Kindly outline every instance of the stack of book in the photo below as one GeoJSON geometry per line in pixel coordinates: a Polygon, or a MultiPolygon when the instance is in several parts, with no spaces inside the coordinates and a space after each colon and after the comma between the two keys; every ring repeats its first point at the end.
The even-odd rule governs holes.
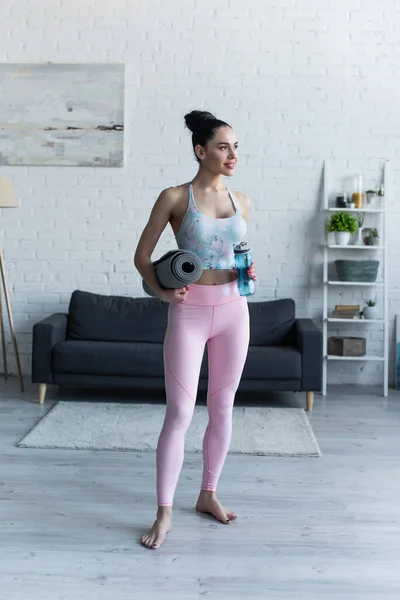
{"type": "Polygon", "coordinates": [[[334,309],[331,314],[331,318],[350,319],[360,319],[361,317],[360,309],[360,305],[336,305],[334,309]]]}

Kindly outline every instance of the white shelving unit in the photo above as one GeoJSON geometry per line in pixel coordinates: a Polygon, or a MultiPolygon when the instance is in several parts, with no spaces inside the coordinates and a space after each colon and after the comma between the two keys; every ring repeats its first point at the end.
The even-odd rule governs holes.
{"type": "MultiPolygon", "coordinates": [[[[379,224],[375,225],[379,231],[380,240],[382,245],[376,246],[360,246],[354,245],[340,246],[326,242],[323,246],[323,386],[322,393],[326,396],[327,388],[327,369],[330,361],[371,361],[383,363],[383,395],[388,396],[388,363],[389,359],[388,322],[388,259],[386,209],[391,192],[390,162],[385,161],[384,166],[383,178],[385,194],[380,200],[380,208],[371,208],[367,205],[361,209],[346,209],[329,206],[329,196],[332,191],[331,176],[329,161],[325,161],[324,166],[323,193],[324,209],[326,213],[345,211],[355,214],[360,213],[371,214],[379,218],[379,224]],[[328,355],[327,350],[329,325],[345,323],[349,326],[353,325],[362,326],[370,324],[376,324],[383,327],[383,346],[381,355],[368,355],[360,357],[347,357],[328,355]],[[332,318],[327,315],[331,307],[328,294],[337,288],[342,287],[376,287],[382,291],[382,318],[376,319],[348,319],[332,318]],[[328,266],[330,259],[330,251],[337,253],[348,253],[352,256],[355,251],[360,251],[364,253],[375,252],[380,256],[380,265],[379,269],[382,274],[381,280],[373,283],[336,281],[328,279],[328,266]]],[[[333,301],[332,305],[338,303],[333,301]]]]}

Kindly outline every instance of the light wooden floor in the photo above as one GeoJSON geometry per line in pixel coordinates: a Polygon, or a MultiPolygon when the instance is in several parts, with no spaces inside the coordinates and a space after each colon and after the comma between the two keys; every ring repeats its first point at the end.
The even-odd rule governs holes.
{"type": "MultiPolygon", "coordinates": [[[[20,394],[15,380],[0,385],[0,600],[121,600],[152,599],[267,600],[400,600],[400,394],[392,391],[388,399],[381,398],[379,390],[332,390],[326,398],[316,396],[314,412],[308,415],[324,456],[310,459],[228,456],[218,492],[225,505],[239,513],[237,521],[227,527],[193,511],[201,475],[201,457],[187,455],[176,495],[174,528],[162,550],[150,551],[139,546],[139,538],[155,516],[155,455],[145,453],[18,449],[15,444],[47,412],[56,399],[130,399],[128,394],[60,392],[50,388],[44,407],[36,404],[36,388],[29,385],[26,394],[20,394]]],[[[304,406],[304,395],[286,394],[265,403],[286,406],[304,406]]]]}

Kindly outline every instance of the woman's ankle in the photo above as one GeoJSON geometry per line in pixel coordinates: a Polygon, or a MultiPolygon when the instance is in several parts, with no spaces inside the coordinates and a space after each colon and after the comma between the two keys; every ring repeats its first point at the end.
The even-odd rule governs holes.
{"type": "Polygon", "coordinates": [[[212,499],[216,498],[216,492],[215,490],[211,490],[201,489],[200,493],[200,497],[206,499],[212,499]]]}
{"type": "Polygon", "coordinates": [[[169,506],[159,505],[158,507],[157,514],[157,518],[172,517],[172,506],[168,505],[169,506]]]}

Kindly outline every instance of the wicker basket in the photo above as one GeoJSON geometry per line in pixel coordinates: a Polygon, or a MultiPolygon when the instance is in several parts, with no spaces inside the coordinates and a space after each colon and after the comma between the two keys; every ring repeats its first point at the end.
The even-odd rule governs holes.
{"type": "Polygon", "coordinates": [[[339,281],[352,282],[374,282],[376,281],[380,260],[335,260],[334,263],[339,281]]]}

